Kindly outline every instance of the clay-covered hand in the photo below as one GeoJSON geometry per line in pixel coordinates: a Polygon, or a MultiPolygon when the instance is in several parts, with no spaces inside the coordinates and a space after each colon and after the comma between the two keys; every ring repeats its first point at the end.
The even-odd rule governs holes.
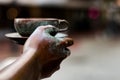
{"type": "Polygon", "coordinates": [[[40,72],[41,78],[45,78],[51,76],[55,71],[59,69],[60,65],[60,64],[64,58],[65,59],[68,56],[70,55],[70,50],[65,47],[67,47],[71,46],[73,44],[73,40],[71,38],[63,37],[55,37],[55,36],[59,31],[59,29],[50,25],[46,25],[48,26],[41,26],[36,29],[28,39],[25,44],[24,47],[23,53],[24,53],[30,49],[34,49],[36,51],[34,55],[38,58],[36,59],[39,59],[39,62],[37,63],[36,61],[36,65],[37,64],[41,65],[41,70],[40,72]]]}

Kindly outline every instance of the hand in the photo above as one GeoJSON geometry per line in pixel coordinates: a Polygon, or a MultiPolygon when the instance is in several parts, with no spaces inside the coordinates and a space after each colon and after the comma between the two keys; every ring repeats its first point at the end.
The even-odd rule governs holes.
{"type": "Polygon", "coordinates": [[[59,31],[59,29],[50,25],[46,25],[48,26],[41,26],[36,29],[28,39],[25,44],[24,47],[23,53],[24,53],[30,49],[33,49],[37,52],[34,55],[39,59],[39,63],[37,63],[41,65],[41,69],[40,74],[41,74],[41,78],[45,78],[51,76],[55,71],[59,69],[60,64],[64,58],[65,60],[65,58],[70,55],[70,50],[65,47],[67,47],[72,45],[73,44],[73,40],[70,38],[62,37],[64,38],[56,37],[55,36],[59,31]]]}

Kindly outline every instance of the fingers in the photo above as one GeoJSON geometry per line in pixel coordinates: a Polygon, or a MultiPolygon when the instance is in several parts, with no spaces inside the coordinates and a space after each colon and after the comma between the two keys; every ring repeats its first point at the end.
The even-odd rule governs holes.
{"type": "Polygon", "coordinates": [[[56,34],[59,30],[59,29],[51,25],[48,25],[44,26],[40,26],[35,30],[38,31],[38,30],[43,32],[44,30],[45,32],[46,33],[52,36],[55,36],[56,34]]]}
{"type": "Polygon", "coordinates": [[[48,27],[50,28],[46,28],[45,32],[46,30],[46,34],[47,33],[51,35],[51,36],[55,36],[59,31],[59,29],[55,27],[48,27]]]}
{"type": "MultiPolygon", "coordinates": [[[[46,43],[47,42],[51,41],[49,40],[53,41],[53,37],[49,34],[54,32],[55,35],[55,31],[57,34],[57,32],[54,26],[48,25],[44,26],[40,26],[36,28],[34,32],[30,35],[26,42],[24,46],[25,46],[25,50],[27,47],[31,47],[34,48],[32,47],[37,48],[41,43],[42,45],[42,41],[46,39],[46,43]],[[49,31],[49,29],[50,29],[50,30],[49,31]],[[55,30],[54,31],[54,29],[55,29],[55,30]]],[[[52,33],[52,35],[53,35],[53,34],[52,33]]]]}
{"type": "Polygon", "coordinates": [[[73,45],[73,39],[69,38],[58,38],[59,42],[60,43],[56,46],[66,47],[70,47],[69,46],[73,45]]]}
{"type": "Polygon", "coordinates": [[[46,25],[46,26],[39,26],[35,31],[34,33],[38,34],[39,37],[40,33],[45,33],[45,35],[42,35],[42,36],[45,36],[45,35],[48,36],[46,37],[49,41],[52,41],[54,43],[58,44],[58,47],[59,45],[65,47],[71,46],[73,44],[73,40],[71,38],[67,38],[67,36],[65,34],[62,34],[57,36],[56,34],[59,32],[59,29],[51,25],[46,25]],[[56,36],[55,36],[56,35],[56,36]]]}

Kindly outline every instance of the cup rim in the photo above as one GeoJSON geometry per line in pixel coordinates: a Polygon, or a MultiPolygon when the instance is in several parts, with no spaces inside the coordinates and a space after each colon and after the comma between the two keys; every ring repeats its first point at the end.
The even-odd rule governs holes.
{"type": "Polygon", "coordinates": [[[18,21],[27,20],[25,21],[29,20],[27,21],[37,20],[41,21],[45,21],[49,20],[47,21],[52,20],[59,20],[61,19],[53,18],[16,18],[13,20],[17,22],[18,21]]]}

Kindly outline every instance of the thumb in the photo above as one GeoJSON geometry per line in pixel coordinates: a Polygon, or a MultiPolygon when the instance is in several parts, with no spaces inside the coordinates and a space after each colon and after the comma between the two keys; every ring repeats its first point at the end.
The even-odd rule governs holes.
{"type": "Polygon", "coordinates": [[[50,35],[53,36],[55,36],[59,31],[59,29],[51,25],[49,25],[45,28],[45,32],[50,35]],[[49,27],[48,28],[48,26],[49,26],[49,27]]]}

